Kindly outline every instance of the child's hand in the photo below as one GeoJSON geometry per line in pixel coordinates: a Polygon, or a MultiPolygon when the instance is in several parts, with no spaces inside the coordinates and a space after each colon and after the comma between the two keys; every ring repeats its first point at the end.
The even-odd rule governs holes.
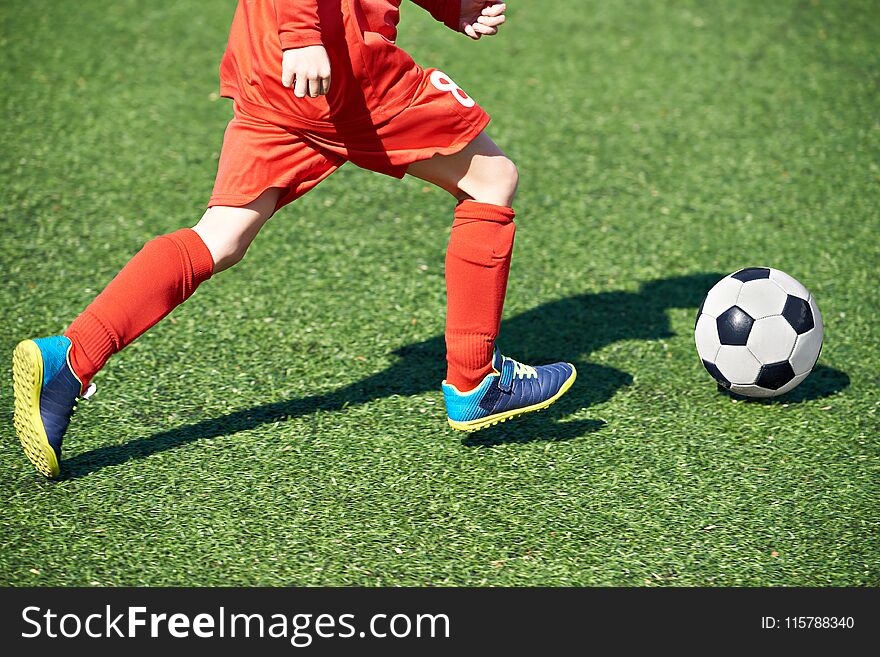
{"type": "Polygon", "coordinates": [[[293,85],[294,95],[300,99],[307,95],[313,98],[329,93],[331,74],[329,58],[325,49],[322,45],[313,45],[300,48],[284,50],[282,62],[282,86],[289,88],[293,85]]]}
{"type": "Polygon", "coordinates": [[[489,36],[497,34],[499,28],[505,21],[506,4],[498,1],[472,0],[461,0],[460,30],[475,41],[485,35],[489,36]]]}

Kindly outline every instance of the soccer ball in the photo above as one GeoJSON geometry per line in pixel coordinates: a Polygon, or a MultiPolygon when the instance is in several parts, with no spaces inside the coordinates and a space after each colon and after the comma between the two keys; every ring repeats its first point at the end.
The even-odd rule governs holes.
{"type": "Polygon", "coordinates": [[[792,277],[777,269],[750,267],[736,272],[722,279],[709,291],[698,312],[695,327],[696,348],[705,368],[720,385],[734,393],[751,397],[773,397],[792,390],[807,377],[818,359],[824,336],[823,320],[815,300],[805,287],[792,277]]]}

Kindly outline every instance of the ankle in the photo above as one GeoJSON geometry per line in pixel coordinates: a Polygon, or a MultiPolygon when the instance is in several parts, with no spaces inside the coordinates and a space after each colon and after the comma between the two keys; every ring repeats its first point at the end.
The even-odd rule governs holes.
{"type": "Polygon", "coordinates": [[[492,373],[493,369],[491,362],[484,367],[479,369],[471,368],[462,368],[449,366],[445,382],[449,385],[453,386],[458,392],[465,394],[474,390],[479,386],[488,374],[492,373]]]}

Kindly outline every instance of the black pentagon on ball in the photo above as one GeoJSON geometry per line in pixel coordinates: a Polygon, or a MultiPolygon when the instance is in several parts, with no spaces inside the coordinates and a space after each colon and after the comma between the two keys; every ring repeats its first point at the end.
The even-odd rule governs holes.
{"type": "Polygon", "coordinates": [[[763,365],[759,373],[756,384],[764,389],[777,390],[788,383],[795,377],[795,373],[792,367],[788,361],[784,361],[778,363],[763,365]]]}
{"type": "Polygon", "coordinates": [[[733,306],[720,315],[716,320],[720,343],[723,345],[746,345],[754,320],[751,316],[737,306],[733,306]]]}
{"type": "Polygon", "coordinates": [[[770,275],[770,268],[761,268],[749,267],[741,270],[731,275],[731,277],[744,282],[761,279],[767,279],[770,275]]]}
{"type": "Polygon", "coordinates": [[[805,300],[795,296],[788,295],[782,314],[796,332],[798,334],[802,334],[814,328],[814,321],[809,303],[805,300]]]}
{"type": "Polygon", "coordinates": [[[720,385],[726,389],[730,388],[731,384],[723,375],[715,364],[702,359],[702,362],[705,368],[709,373],[720,385]]]}

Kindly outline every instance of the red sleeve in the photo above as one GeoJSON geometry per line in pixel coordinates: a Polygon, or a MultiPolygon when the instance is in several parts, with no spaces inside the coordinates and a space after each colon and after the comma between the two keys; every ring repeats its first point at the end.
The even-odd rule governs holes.
{"type": "Polygon", "coordinates": [[[429,11],[434,18],[456,31],[460,31],[461,0],[411,0],[416,4],[429,11]]]}
{"type": "Polygon", "coordinates": [[[322,44],[321,32],[318,14],[318,0],[274,0],[282,50],[322,44]]]}

